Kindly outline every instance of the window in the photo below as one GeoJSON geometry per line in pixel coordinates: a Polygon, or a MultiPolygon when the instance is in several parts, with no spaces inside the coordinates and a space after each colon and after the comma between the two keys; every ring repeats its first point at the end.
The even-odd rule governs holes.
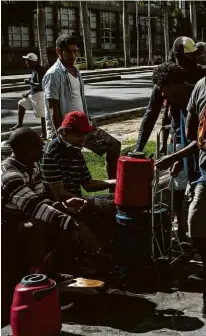
{"type": "Polygon", "coordinates": [[[89,11],[90,30],[90,33],[92,45],[93,48],[96,48],[97,46],[97,42],[96,25],[96,12],[94,12],[90,10],[89,11]]]}
{"type": "Polygon", "coordinates": [[[50,26],[54,24],[53,21],[53,14],[52,7],[45,7],[46,19],[46,26],[50,26]]]}
{"type": "Polygon", "coordinates": [[[140,50],[144,51],[145,53],[148,49],[148,21],[147,17],[140,17],[140,21],[139,21],[141,28],[140,46],[140,50]]]}
{"type": "Polygon", "coordinates": [[[163,22],[161,18],[157,18],[155,21],[155,36],[154,34],[155,50],[158,51],[162,51],[164,48],[164,43],[163,26],[163,22]]]}
{"type": "Polygon", "coordinates": [[[103,49],[115,49],[116,47],[116,17],[115,13],[111,12],[101,12],[101,44],[103,49]]]}
{"type": "Polygon", "coordinates": [[[59,8],[58,13],[58,25],[60,28],[59,34],[68,34],[72,36],[75,36],[76,34],[76,13],[75,9],[71,8],[65,8],[61,7],[63,8],[59,8]]]}
{"type": "MultiPolygon", "coordinates": [[[[46,30],[45,34],[46,34],[47,47],[53,47],[54,45],[54,36],[53,27],[52,27],[54,23],[53,22],[53,14],[52,7],[45,7],[46,21],[46,30]]],[[[37,24],[37,15],[35,12],[34,17],[34,37],[35,47],[39,46],[38,45],[38,41],[37,24]]]]}
{"type": "Polygon", "coordinates": [[[10,26],[9,28],[8,26],[9,42],[9,46],[12,47],[29,47],[29,28],[27,27],[19,26],[21,27],[10,26]]]}
{"type": "MultiPolygon", "coordinates": [[[[130,43],[131,49],[137,48],[136,47],[136,32],[135,19],[133,14],[129,14],[129,22],[130,38],[130,43]]],[[[121,48],[123,48],[123,23],[122,14],[120,14],[120,34],[121,48]]]]}

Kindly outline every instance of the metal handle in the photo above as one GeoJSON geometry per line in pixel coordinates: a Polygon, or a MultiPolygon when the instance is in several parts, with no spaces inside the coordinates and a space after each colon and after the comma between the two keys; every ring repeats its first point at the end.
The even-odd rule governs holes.
{"type": "Polygon", "coordinates": [[[54,281],[53,285],[51,287],[38,290],[34,291],[33,294],[33,295],[35,299],[36,300],[38,301],[43,299],[46,296],[52,293],[56,288],[56,282],[54,281]]]}

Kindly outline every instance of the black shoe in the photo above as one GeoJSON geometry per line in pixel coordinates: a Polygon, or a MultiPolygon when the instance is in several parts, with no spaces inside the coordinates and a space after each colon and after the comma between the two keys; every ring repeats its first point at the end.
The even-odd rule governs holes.
{"type": "Polygon", "coordinates": [[[201,312],[203,318],[206,318],[206,302],[203,302],[203,304],[201,312]]]}
{"type": "Polygon", "coordinates": [[[188,278],[188,280],[203,281],[204,281],[204,275],[203,268],[201,271],[196,274],[190,275],[188,278]]]}

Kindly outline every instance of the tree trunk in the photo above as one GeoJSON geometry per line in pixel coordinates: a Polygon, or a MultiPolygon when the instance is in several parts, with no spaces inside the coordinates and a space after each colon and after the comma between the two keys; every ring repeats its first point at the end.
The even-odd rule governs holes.
{"type": "Polygon", "coordinates": [[[190,19],[192,30],[193,37],[197,42],[197,23],[196,6],[195,1],[191,1],[189,2],[190,10],[190,19]]]}
{"type": "Polygon", "coordinates": [[[149,48],[148,53],[148,65],[153,65],[153,59],[152,42],[151,25],[151,13],[150,0],[148,2],[148,50],[149,48]]]}
{"type": "Polygon", "coordinates": [[[84,45],[85,57],[87,61],[87,69],[91,70],[92,69],[93,69],[92,47],[92,46],[90,34],[90,30],[89,17],[88,13],[87,2],[85,1],[80,1],[80,7],[82,19],[83,31],[83,37],[84,45]]]}
{"type": "Polygon", "coordinates": [[[183,18],[186,18],[186,13],[185,0],[181,1],[182,0],[179,0],[179,8],[182,14],[183,18]]]}
{"type": "Polygon", "coordinates": [[[139,5],[137,0],[136,2],[136,30],[137,38],[136,36],[137,48],[137,66],[139,66],[140,62],[140,52],[139,47],[140,43],[139,30],[139,5]]]}
{"type": "Polygon", "coordinates": [[[41,63],[44,68],[48,68],[49,66],[48,58],[47,54],[47,50],[46,31],[46,15],[43,1],[37,1],[37,25],[38,41],[39,47],[40,59],[41,63]]]}
{"type": "Polygon", "coordinates": [[[169,52],[169,25],[168,10],[168,6],[167,1],[165,1],[163,2],[164,16],[164,36],[165,52],[165,62],[169,61],[168,60],[169,52]]]}
{"type": "Polygon", "coordinates": [[[127,1],[123,1],[122,6],[123,4],[123,11],[122,15],[123,21],[122,19],[123,27],[123,39],[124,55],[124,59],[125,67],[129,67],[130,65],[130,36],[129,21],[128,4],[128,2],[127,1]]]}

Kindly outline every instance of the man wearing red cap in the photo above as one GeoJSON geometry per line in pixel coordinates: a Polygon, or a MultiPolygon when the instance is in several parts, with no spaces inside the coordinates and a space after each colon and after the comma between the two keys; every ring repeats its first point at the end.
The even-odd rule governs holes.
{"type": "MultiPolygon", "coordinates": [[[[65,201],[72,197],[81,197],[81,188],[84,188],[88,192],[93,192],[101,190],[105,190],[115,186],[115,180],[104,181],[100,180],[93,180],[81,151],[88,135],[92,132],[93,128],[89,123],[87,118],[84,112],[76,111],[67,113],[58,131],[58,136],[46,145],[42,162],[41,163],[42,176],[45,184],[51,193],[52,199],[65,201]]],[[[97,228],[97,224],[99,221],[103,222],[105,231],[107,224],[114,228],[111,224],[111,222],[115,223],[115,206],[113,202],[113,195],[110,194],[106,196],[104,195],[93,197],[86,197],[87,203],[83,210],[77,212],[78,218],[84,221],[85,224],[95,223],[97,228]]],[[[101,225],[98,225],[100,229],[101,225]]]]}
{"type": "MultiPolygon", "coordinates": [[[[91,120],[89,117],[84,90],[84,85],[80,73],[74,66],[75,60],[78,54],[78,49],[77,44],[74,38],[67,35],[60,35],[56,41],[56,51],[58,58],[54,65],[48,70],[43,79],[43,87],[45,98],[45,113],[47,133],[47,138],[50,139],[56,136],[56,131],[61,125],[63,119],[68,112],[76,111],[80,111],[84,112],[88,119],[90,124],[92,124],[91,120]]],[[[84,146],[100,156],[106,153],[106,158],[108,178],[112,179],[116,178],[117,163],[121,147],[121,143],[106,132],[98,127],[94,127],[87,138],[84,146]]]]}

